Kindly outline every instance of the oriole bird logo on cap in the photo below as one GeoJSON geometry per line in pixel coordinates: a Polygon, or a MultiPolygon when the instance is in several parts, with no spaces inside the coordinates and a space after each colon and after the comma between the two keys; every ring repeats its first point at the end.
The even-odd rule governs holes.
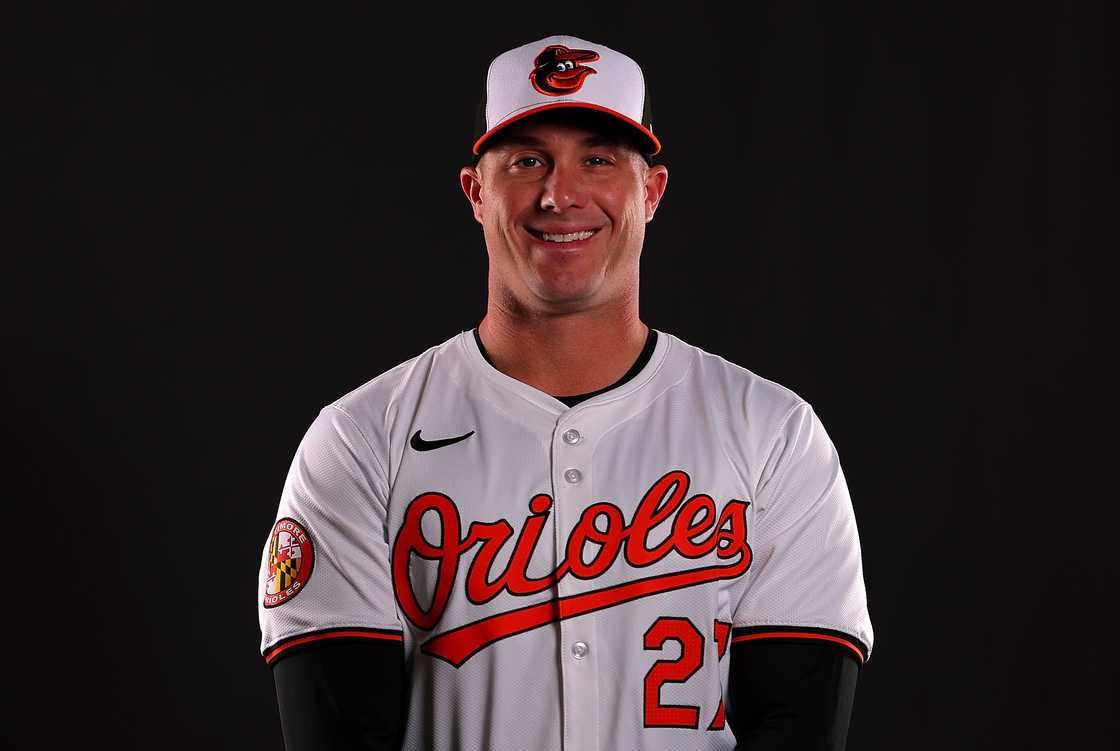
{"type": "Polygon", "coordinates": [[[600,56],[595,51],[572,49],[564,45],[550,45],[537,55],[534,61],[535,67],[529,76],[532,85],[538,92],[550,96],[561,96],[571,94],[579,90],[588,76],[597,72],[594,68],[584,67],[581,63],[598,60],[600,56]]]}

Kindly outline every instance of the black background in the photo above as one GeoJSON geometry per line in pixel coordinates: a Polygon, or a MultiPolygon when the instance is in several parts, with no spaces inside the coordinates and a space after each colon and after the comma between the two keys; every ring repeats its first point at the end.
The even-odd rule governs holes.
{"type": "Polygon", "coordinates": [[[1103,748],[1115,742],[1115,492],[1098,479],[1115,459],[1104,409],[1112,399],[1090,356],[1092,253],[1115,252],[1114,96],[1103,12],[1072,1],[1047,8],[774,1],[746,3],[736,11],[692,1],[678,8],[576,2],[322,11],[313,6],[158,13],[121,3],[95,15],[45,11],[12,22],[2,166],[11,187],[3,291],[8,499],[3,536],[9,686],[20,694],[4,731],[44,747],[111,745],[120,748],[281,747],[271,676],[258,654],[257,560],[296,444],[322,404],[481,320],[485,299],[485,248],[456,179],[468,149],[482,73],[493,54],[552,33],[571,33],[631,54],[645,69],[671,180],[643,252],[643,320],[792,388],[813,403],[839,448],[859,520],[876,649],[860,680],[849,749],[1103,748]]]}

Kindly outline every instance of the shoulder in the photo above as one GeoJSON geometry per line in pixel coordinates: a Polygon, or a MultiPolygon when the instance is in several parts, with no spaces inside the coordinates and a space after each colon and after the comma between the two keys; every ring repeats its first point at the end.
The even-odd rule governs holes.
{"type": "Polygon", "coordinates": [[[444,342],[431,347],[414,357],[395,366],[345,393],[322,407],[319,420],[337,421],[341,418],[362,434],[375,452],[381,455],[386,431],[403,405],[416,401],[435,371],[446,367],[449,363],[462,361],[462,331],[444,342]]]}
{"type": "Polygon", "coordinates": [[[686,372],[679,385],[692,391],[709,403],[713,403],[729,416],[737,416],[749,421],[757,428],[785,423],[795,412],[811,410],[811,406],[798,394],[790,388],[758,374],[752,370],[688,343],[673,335],[659,332],[668,338],[686,372]]]}
{"type": "Polygon", "coordinates": [[[361,411],[371,404],[391,401],[407,383],[432,367],[441,353],[452,347],[459,338],[458,334],[443,343],[430,347],[414,357],[399,364],[348,391],[331,402],[329,406],[335,406],[347,411],[361,411]]]}

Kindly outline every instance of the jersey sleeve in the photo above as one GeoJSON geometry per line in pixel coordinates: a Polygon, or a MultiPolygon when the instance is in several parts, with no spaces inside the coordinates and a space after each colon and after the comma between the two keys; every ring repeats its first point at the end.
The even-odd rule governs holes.
{"type": "Polygon", "coordinates": [[[870,656],[873,634],[867,606],[859,538],[853,508],[836,449],[811,405],[800,401],[782,423],[762,461],[762,471],[755,491],[753,521],[747,532],[753,558],[740,598],[733,605],[733,645],[761,640],[812,641],[829,643],[851,651],[861,664],[870,656]]]}
{"type": "Polygon", "coordinates": [[[283,486],[276,519],[264,546],[258,584],[258,604],[262,655],[270,665],[285,655],[326,642],[402,641],[402,631],[391,583],[388,538],[386,527],[388,489],[385,468],[352,418],[336,404],[322,408],[300,442],[283,486]]]}

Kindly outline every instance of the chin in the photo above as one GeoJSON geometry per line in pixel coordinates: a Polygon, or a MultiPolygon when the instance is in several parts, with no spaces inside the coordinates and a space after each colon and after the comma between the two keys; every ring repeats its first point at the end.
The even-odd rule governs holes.
{"type": "Polygon", "coordinates": [[[535,295],[543,301],[554,304],[571,304],[589,301],[596,296],[602,286],[599,279],[589,278],[585,275],[557,275],[550,278],[537,278],[532,290],[535,295]]]}
{"type": "Polygon", "coordinates": [[[569,309],[586,307],[594,301],[596,289],[588,285],[575,286],[557,285],[542,285],[533,290],[535,296],[542,302],[549,306],[556,308],[569,309]]]}

